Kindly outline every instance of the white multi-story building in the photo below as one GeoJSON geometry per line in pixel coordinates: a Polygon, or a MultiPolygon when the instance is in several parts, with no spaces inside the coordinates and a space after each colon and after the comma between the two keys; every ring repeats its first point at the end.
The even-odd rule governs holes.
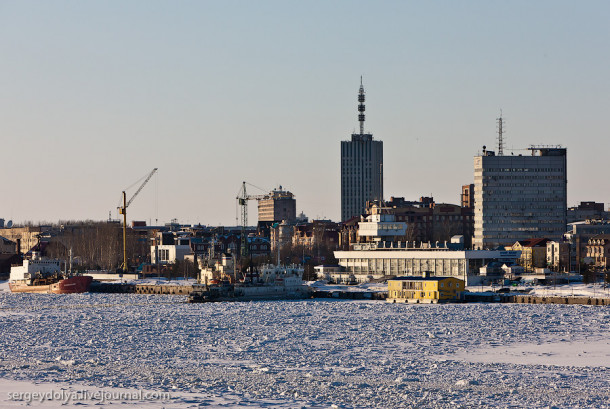
{"type": "Polygon", "coordinates": [[[367,201],[383,200],[383,142],[374,140],[372,134],[364,133],[365,109],[364,101],[365,97],[362,83],[358,97],[359,102],[358,111],[359,109],[360,134],[352,134],[351,141],[341,141],[341,220],[345,221],[353,217],[364,214],[367,201]]]}
{"type": "Polygon", "coordinates": [[[372,237],[376,241],[381,241],[383,238],[387,240],[393,237],[400,237],[405,236],[407,228],[407,223],[396,221],[396,216],[393,214],[382,214],[380,208],[378,212],[367,216],[365,220],[358,223],[359,226],[358,231],[358,235],[364,237],[372,237]]]}
{"type": "Polygon", "coordinates": [[[513,264],[521,256],[521,251],[477,250],[465,250],[447,243],[374,242],[354,244],[351,251],[335,251],[334,254],[342,268],[339,272],[329,274],[333,280],[339,282],[365,282],[387,276],[420,276],[424,273],[428,273],[432,276],[450,276],[462,279],[469,285],[477,285],[486,279],[480,275],[480,269],[490,263],[502,263],[513,264]]]}
{"type": "Polygon", "coordinates": [[[181,261],[185,259],[185,256],[191,254],[191,249],[190,245],[182,243],[184,244],[165,244],[155,246],[151,246],[151,264],[173,264],[177,261],[181,261]]]}
{"type": "Polygon", "coordinates": [[[483,155],[474,157],[475,199],[475,214],[473,247],[483,249],[512,244],[519,240],[530,238],[540,238],[559,239],[566,230],[567,188],[566,149],[559,147],[530,146],[531,155],[496,156],[494,152],[483,150],[483,155]]]}

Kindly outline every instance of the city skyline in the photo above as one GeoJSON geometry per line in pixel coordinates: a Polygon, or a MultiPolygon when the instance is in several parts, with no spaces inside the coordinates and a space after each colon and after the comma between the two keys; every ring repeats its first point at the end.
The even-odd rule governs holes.
{"type": "Polygon", "coordinates": [[[3,182],[5,193],[0,201],[0,218],[17,222],[92,219],[116,218],[121,191],[156,167],[160,170],[129,208],[128,219],[149,221],[236,225],[235,199],[243,179],[268,191],[280,185],[295,194],[297,210],[312,218],[340,219],[340,142],[357,131],[354,100],[360,75],[364,76],[367,94],[367,131],[384,142],[384,194],[413,200],[431,194],[437,202],[460,203],[460,186],[473,182],[472,160],[483,146],[496,150],[496,119],[502,109],[505,119],[505,154],[537,144],[560,145],[568,148],[568,206],[583,201],[610,203],[610,184],[604,176],[610,140],[604,118],[610,102],[609,57],[602,51],[610,36],[610,4],[595,1],[579,7],[567,2],[491,4],[476,1],[463,4],[406,4],[392,1],[381,5],[347,2],[301,4],[232,2],[228,3],[98,2],[0,2],[0,50],[6,62],[0,68],[3,97],[0,101],[0,131],[3,143],[3,182]]]}

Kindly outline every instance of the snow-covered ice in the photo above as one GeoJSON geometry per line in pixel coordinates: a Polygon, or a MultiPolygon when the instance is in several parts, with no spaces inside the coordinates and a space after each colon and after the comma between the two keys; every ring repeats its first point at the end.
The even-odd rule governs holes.
{"type": "MultiPolygon", "coordinates": [[[[129,294],[78,294],[70,295],[14,294],[2,292],[0,296],[0,407],[22,407],[26,402],[8,400],[8,392],[44,389],[91,390],[141,390],[172,393],[168,402],[117,401],[112,403],[146,408],[223,407],[391,408],[396,407],[441,408],[468,407],[571,407],[610,408],[610,344],[610,308],[573,305],[484,304],[409,305],[370,301],[311,300],[234,303],[185,304],[185,297],[129,294]]],[[[102,408],[98,402],[77,402],[78,406],[102,408]]]]}
{"type": "Polygon", "coordinates": [[[317,281],[310,281],[305,283],[313,290],[332,292],[334,291],[349,292],[388,292],[388,286],[387,282],[377,283],[362,283],[354,285],[334,284],[329,284],[324,281],[321,280],[317,281]]]}

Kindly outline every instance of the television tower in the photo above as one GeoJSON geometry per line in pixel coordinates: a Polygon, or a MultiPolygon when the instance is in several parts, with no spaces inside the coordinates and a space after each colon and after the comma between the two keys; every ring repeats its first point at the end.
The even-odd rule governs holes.
{"type": "Polygon", "coordinates": [[[500,115],[500,116],[501,117],[497,118],[498,136],[498,156],[503,156],[504,141],[503,140],[503,125],[504,121],[502,115],[502,109],[500,115]]]}
{"type": "Polygon", "coordinates": [[[358,96],[358,100],[359,104],[358,107],[359,115],[358,113],[358,118],[360,125],[360,135],[364,134],[365,108],[364,101],[365,103],[365,95],[363,86],[362,81],[362,75],[361,78],[361,82],[358,96]]]}

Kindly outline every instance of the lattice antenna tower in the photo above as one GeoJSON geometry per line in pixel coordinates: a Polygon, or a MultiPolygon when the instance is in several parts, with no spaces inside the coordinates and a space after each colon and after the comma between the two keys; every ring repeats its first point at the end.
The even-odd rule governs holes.
{"type": "Polygon", "coordinates": [[[362,75],[361,77],[361,82],[359,90],[358,99],[359,104],[358,107],[359,115],[358,113],[358,118],[360,125],[360,135],[364,135],[365,107],[365,95],[362,80],[362,75]]]}
{"type": "Polygon", "coordinates": [[[498,144],[498,156],[503,156],[504,144],[503,136],[504,130],[505,121],[503,118],[502,114],[502,110],[501,109],[500,115],[501,116],[495,120],[497,120],[498,144]]]}

